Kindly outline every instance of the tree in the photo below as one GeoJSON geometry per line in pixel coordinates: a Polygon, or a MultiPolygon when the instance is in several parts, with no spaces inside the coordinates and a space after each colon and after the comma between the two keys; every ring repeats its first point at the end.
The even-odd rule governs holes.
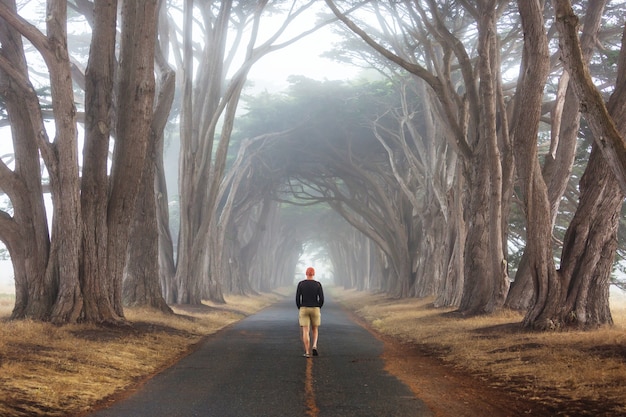
{"type": "MultiPolygon", "coordinates": [[[[13,109],[34,113],[29,115],[31,132],[20,131],[13,140],[27,140],[24,133],[30,133],[38,139],[36,148],[31,146],[30,151],[36,153],[40,150],[50,176],[50,186],[54,209],[50,244],[46,253],[38,253],[39,259],[37,264],[41,269],[24,277],[25,293],[35,292],[36,299],[19,296],[13,315],[14,319],[27,316],[39,319],[50,319],[54,321],[75,321],[81,313],[82,305],[79,283],[80,216],[76,120],[66,39],[66,9],[63,2],[50,2],[48,6],[47,35],[44,35],[17,15],[14,2],[9,7],[4,4],[0,5],[0,15],[8,37],[3,40],[3,46],[14,50],[17,58],[14,67],[11,61],[3,62],[3,71],[10,77],[16,92],[28,98],[13,109]],[[40,52],[49,70],[53,111],[56,127],[55,138],[52,142],[48,141],[38,100],[28,79],[20,36],[26,36],[40,52]]],[[[27,242],[7,244],[7,247],[19,249],[11,254],[17,275],[21,275],[22,267],[27,257],[19,248],[27,242]]],[[[38,225],[46,224],[40,219],[32,219],[38,225]]],[[[47,234],[47,228],[42,228],[37,233],[47,234]]],[[[39,210],[36,214],[45,216],[45,211],[39,210]]],[[[41,185],[34,190],[41,192],[41,185]]]]}
{"type": "MultiPolygon", "coordinates": [[[[518,115],[513,131],[518,180],[522,189],[527,223],[527,234],[525,251],[528,255],[528,262],[534,280],[546,280],[557,276],[551,247],[552,223],[547,188],[542,176],[538,158],[536,144],[539,127],[544,86],[548,76],[550,55],[549,57],[547,36],[544,31],[542,9],[539,1],[523,1],[518,3],[524,31],[524,51],[517,91],[516,111],[518,115]]],[[[550,294],[539,291],[545,297],[550,298],[550,294]]]]}
{"type": "Polygon", "coordinates": [[[48,148],[42,114],[35,88],[28,79],[28,69],[21,35],[9,22],[13,19],[15,25],[20,25],[33,32],[36,30],[17,18],[15,1],[0,3],[0,42],[2,46],[0,57],[0,85],[7,113],[11,119],[11,129],[15,160],[14,171],[2,161],[0,165],[0,175],[1,187],[11,200],[13,213],[2,211],[0,218],[0,235],[11,255],[16,287],[16,303],[12,314],[13,318],[31,317],[41,319],[49,317],[55,294],[49,294],[48,290],[51,284],[52,275],[46,275],[48,264],[52,262],[50,255],[51,243],[49,239],[39,154],[39,146],[43,144],[48,148]]]}
{"type": "Polygon", "coordinates": [[[115,28],[117,20],[117,2],[110,3],[101,2],[94,6],[94,23],[92,39],[92,47],[86,72],[85,107],[86,111],[85,140],[83,151],[83,165],[81,201],[84,230],[82,241],[83,255],[83,287],[85,294],[85,315],[88,320],[102,321],[113,321],[119,318],[113,303],[111,281],[107,272],[108,260],[107,208],[108,192],[108,157],[111,133],[115,128],[111,125],[116,122],[110,116],[114,106],[114,78],[116,38],[115,28]]]}
{"type": "MultiPolygon", "coordinates": [[[[151,139],[150,128],[152,123],[155,86],[154,66],[157,18],[157,0],[151,0],[141,3],[126,1],[122,3],[122,35],[120,49],[120,66],[117,70],[115,144],[110,176],[108,184],[100,184],[101,188],[108,185],[109,193],[106,209],[107,263],[106,268],[98,270],[100,281],[112,280],[109,286],[109,297],[117,316],[123,317],[122,296],[122,286],[124,270],[126,263],[129,237],[137,199],[151,139]]],[[[110,319],[105,316],[97,319],[110,319]]]]}
{"type": "MultiPolygon", "coordinates": [[[[157,206],[163,200],[167,201],[167,196],[162,197],[159,193],[159,184],[162,179],[156,176],[158,171],[163,172],[164,131],[174,97],[175,87],[175,72],[169,67],[164,53],[165,43],[162,38],[157,47],[155,60],[157,77],[156,95],[146,159],[144,165],[136,210],[130,236],[128,255],[123,283],[123,297],[124,305],[146,306],[155,308],[168,313],[172,313],[163,296],[160,268],[167,268],[168,264],[162,265],[157,261],[159,252],[159,236],[164,228],[158,226],[159,220],[157,206]]],[[[160,14],[164,13],[163,0],[160,0],[160,14]]],[[[158,22],[165,23],[166,19],[161,18],[158,22]]],[[[164,239],[170,235],[164,232],[164,239]]],[[[166,31],[160,29],[161,34],[166,31]]]]}
{"type": "MultiPolygon", "coordinates": [[[[21,238],[9,243],[19,288],[13,317],[30,317],[64,323],[81,319],[98,322],[123,320],[122,285],[130,227],[148,147],[154,92],[154,44],[156,37],[156,1],[123,1],[121,5],[122,17],[119,67],[115,68],[115,50],[117,1],[101,1],[94,4],[94,33],[85,80],[86,89],[85,110],[86,129],[82,173],[78,164],[77,121],[69,52],[67,48],[67,3],[53,0],[48,4],[46,36],[18,15],[14,3],[0,5],[3,50],[13,50],[15,60],[1,59],[3,75],[11,80],[11,90],[27,97],[24,101],[15,101],[14,113],[26,113],[21,119],[27,122],[13,137],[17,149],[28,148],[32,164],[40,151],[48,173],[53,206],[52,227],[48,244],[44,208],[22,206],[29,217],[34,213],[40,218],[30,218],[41,237],[32,237],[30,243],[42,242],[44,251],[37,252],[36,270],[27,271],[26,261],[29,256],[23,252],[21,238]],[[42,105],[30,84],[20,39],[22,35],[29,39],[47,64],[55,126],[54,141],[48,139],[41,111],[42,105]],[[116,138],[110,177],[106,174],[111,134],[116,138]],[[37,138],[36,147],[28,142],[37,138]]],[[[35,200],[42,201],[41,184],[27,192],[40,194],[35,200]]],[[[40,184],[42,179],[33,176],[40,184]]]]}

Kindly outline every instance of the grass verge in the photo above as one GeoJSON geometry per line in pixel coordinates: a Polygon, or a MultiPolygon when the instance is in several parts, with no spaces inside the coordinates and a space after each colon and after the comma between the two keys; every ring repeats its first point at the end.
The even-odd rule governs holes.
{"type": "Polygon", "coordinates": [[[173,363],[191,351],[206,336],[259,310],[283,297],[285,293],[278,292],[247,297],[239,296],[227,296],[225,305],[208,303],[198,307],[173,306],[176,315],[167,315],[153,310],[130,308],[125,311],[128,326],[107,327],[84,324],[61,326],[27,320],[7,321],[15,300],[12,296],[0,296],[0,409],[0,416],[20,417],[81,415],[90,411],[96,405],[104,402],[173,363]]]}
{"type": "Polygon", "coordinates": [[[452,313],[453,309],[432,309],[432,299],[390,299],[384,295],[358,292],[349,290],[333,289],[334,298],[364,320],[377,332],[405,343],[413,344],[425,354],[433,355],[447,365],[471,374],[491,385],[541,403],[548,404],[554,409],[567,408],[571,402],[611,413],[602,415],[626,415],[626,308],[612,308],[615,325],[593,331],[533,332],[521,328],[522,314],[510,311],[503,311],[489,316],[462,318],[452,313]]]}

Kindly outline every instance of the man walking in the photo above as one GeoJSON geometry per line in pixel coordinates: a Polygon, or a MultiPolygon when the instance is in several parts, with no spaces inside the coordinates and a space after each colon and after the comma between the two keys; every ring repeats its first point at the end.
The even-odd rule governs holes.
{"type": "Polygon", "coordinates": [[[318,329],[321,323],[321,308],[324,302],[324,298],[322,284],[314,279],[315,271],[313,267],[308,267],[306,271],[306,279],[299,282],[297,287],[296,296],[296,304],[299,310],[299,324],[301,328],[302,338],[305,350],[304,357],[318,356],[317,344],[318,338],[318,329]]]}

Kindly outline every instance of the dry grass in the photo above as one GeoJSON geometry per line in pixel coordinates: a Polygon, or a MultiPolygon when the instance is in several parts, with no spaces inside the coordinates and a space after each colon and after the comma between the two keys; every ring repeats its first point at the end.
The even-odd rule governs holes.
{"type": "Polygon", "coordinates": [[[526,331],[519,326],[523,316],[510,310],[486,317],[462,318],[448,310],[431,308],[432,300],[418,300],[414,299],[392,300],[384,296],[334,289],[335,297],[369,323],[376,331],[403,341],[416,344],[425,352],[433,354],[449,365],[475,375],[495,386],[514,391],[525,397],[554,406],[573,401],[592,404],[602,404],[620,416],[626,412],[626,307],[612,309],[615,326],[587,332],[573,331],[547,333],[526,331]]]}
{"type": "Polygon", "coordinates": [[[281,298],[280,293],[249,297],[226,296],[227,305],[207,304],[203,307],[191,309],[180,306],[173,308],[178,315],[172,316],[146,309],[127,309],[126,316],[129,326],[105,327],[84,324],[60,326],[26,320],[20,321],[7,321],[14,302],[11,296],[0,295],[0,326],[0,416],[64,416],[83,413],[89,410],[96,404],[118,393],[169,365],[183,356],[207,335],[212,333],[255,312],[281,298]]]}

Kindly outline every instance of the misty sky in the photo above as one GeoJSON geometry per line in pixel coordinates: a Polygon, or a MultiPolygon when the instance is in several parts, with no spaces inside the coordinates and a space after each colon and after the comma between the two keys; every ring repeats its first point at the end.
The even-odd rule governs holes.
{"type": "Polygon", "coordinates": [[[302,75],[315,80],[344,80],[357,77],[361,69],[344,63],[339,63],[319,56],[324,52],[331,50],[334,42],[340,41],[339,35],[334,34],[331,28],[327,26],[287,47],[281,50],[275,51],[265,56],[253,66],[249,74],[248,80],[254,84],[253,91],[265,90],[272,91],[282,90],[288,85],[287,78],[291,75],[302,75]]]}

